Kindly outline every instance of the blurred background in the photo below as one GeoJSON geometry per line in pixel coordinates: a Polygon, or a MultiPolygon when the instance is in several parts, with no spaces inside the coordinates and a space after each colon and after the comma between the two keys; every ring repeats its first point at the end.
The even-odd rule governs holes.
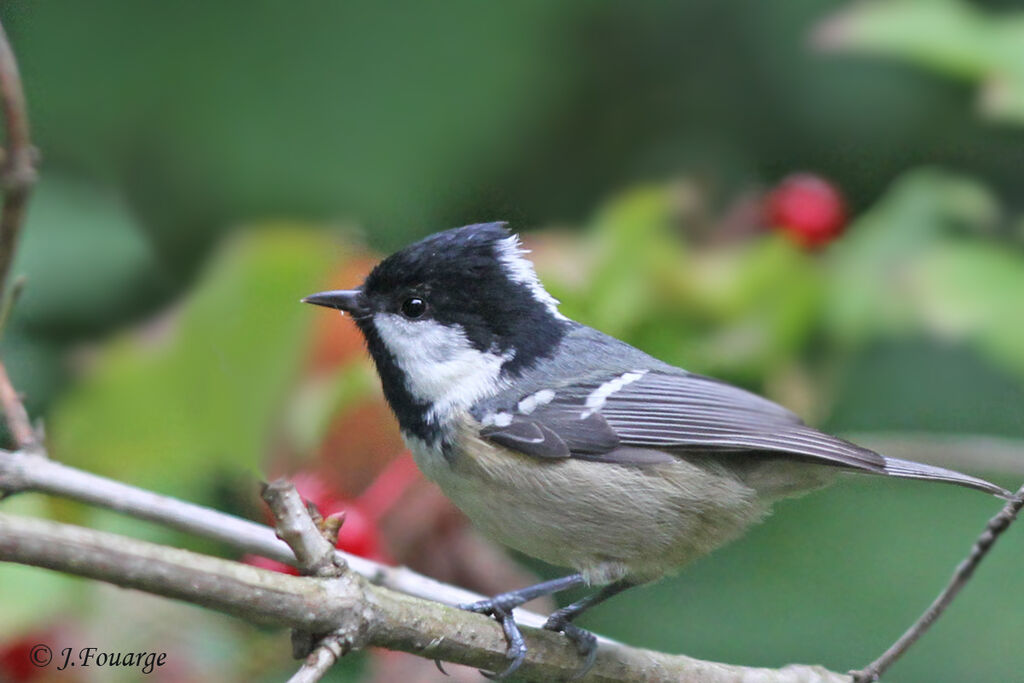
{"type": "MultiPolygon", "coordinates": [[[[560,571],[505,552],[477,536],[410,464],[350,321],[297,303],[305,293],[356,284],[380,255],[433,231],[470,222],[506,220],[526,237],[543,279],[570,315],[688,369],[718,376],[780,401],[815,424],[895,455],[963,469],[1016,489],[1024,470],[1024,8],[1007,0],[892,0],[888,2],[720,0],[622,3],[584,1],[495,3],[138,2],[133,1],[0,3],[0,15],[20,61],[43,171],[13,271],[28,283],[0,342],[0,353],[33,415],[44,421],[52,456],[75,466],[261,520],[256,480],[287,474],[326,512],[346,510],[341,547],[493,594],[560,571]]],[[[932,599],[1000,503],[975,492],[938,485],[850,477],[831,489],[780,504],[768,522],[674,578],[633,591],[589,613],[580,624],[634,645],[746,665],[816,663],[841,671],[864,665],[887,647],[932,599]]],[[[39,570],[4,565],[0,570],[0,681],[138,680],[138,671],[46,671],[26,664],[33,644],[167,651],[169,664],[145,678],[152,681],[283,681],[294,669],[286,632],[261,630],[218,614],[39,570]]],[[[890,673],[898,681],[1018,681],[1024,668],[1022,529],[1012,529],[947,616],[890,673]]],[[[225,548],[63,501],[25,493],[2,502],[3,511],[41,515],[227,556],[225,548]]],[[[431,661],[372,650],[349,656],[330,673],[333,681],[439,681],[431,661]]],[[[457,680],[480,680],[477,673],[450,667],[457,680]]]]}

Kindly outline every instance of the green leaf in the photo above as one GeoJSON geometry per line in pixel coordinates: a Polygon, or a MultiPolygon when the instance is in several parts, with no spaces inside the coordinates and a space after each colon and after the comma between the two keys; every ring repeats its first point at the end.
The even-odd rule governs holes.
{"type": "Polygon", "coordinates": [[[564,30],[575,15],[573,8],[547,3],[411,3],[400,10],[377,3],[265,3],[256,11],[240,0],[191,5],[171,2],[145,6],[129,0],[105,0],[61,8],[45,3],[3,10],[14,27],[41,149],[59,151],[59,161],[106,177],[125,178],[138,208],[171,266],[183,273],[215,231],[239,216],[264,216],[292,210],[304,215],[355,216],[375,227],[373,239],[393,246],[425,224],[443,226],[443,217],[479,198],[479,177],[502,172],[534,130],[544,129],[551,108],[569,99],[577,62],[566,58],[564,30]],[[68,55],[74,55],[74,71],[68,69],[68,55]]]}
{"type": "Polygon", "coordinates": [[[904,333],[920,328],[921,322],[905,276],[908,268],[935,243],[944,237],[960,232],[979,232],[992,223],[998,212],[990,193],[973,181],[935,169],[925,169],[912,172],[900,178],[877,204],[850,226],[847,236],[829,250],[829,266],[828,303],[824,311],[824,326],[835,340],[843,344],[859,344],[873,337],[904,333]]]}
{"type": "Polygon", "coordinates": [[[1024,253],[985,243],[967,244],[949,241],[936,245],[920,258],[908,275],[917,308],[930,326],[945,335],[970,341],[990,359],[1024,378],[1024,301],[1024,253]]]}
{"type": "Polygon", "coordinates": [[[168,282],[150,244],[134,220],[121,197],[88,184],[58,177],[45,179],[36,190],[12,273],[27,276],[25,291],[15,310],[15,318],[27,328],[77,334],[104,329],[137,313],[167,288],[168,282]]]}
{"type": "Polygon", "coordinates": [[[557,282],[555,288],[567,315],[631,343],[660,358],[702,372],[717,372],[733,380],[754,383],[765,375],[769,365],[789,360],[811,334],[822,299],[821,273],[815,259],[778,237],[715,245],[691,246],[684,240],[685,210],[698,190],[681,182],[637,187],[616,197],[595,216],[586,244],[574,246],[577,262],[583,252],[585,276],[561,276],[556,270],[544,276],[557,282]],[[575,286],[565,284],[571,278],[575,286]]]}
{"type": "Polygon", "coordinates": [[[1024,125],[1024,12],[986,12],[962,0],[889,0],[885,2],[857,2],[820,25],[817,35],[819,45],[825,48],[892,56],[956,78],[976,82],[983,86],[981,104],[983,111],[994,118],[1024,125]]]}
{"type": "Polygon", "coordinates": [[[261,461],[272,433],[279,425],[285,394],[304,355],[312,312],[298,300],[320,286],[338,248],[326,235],[294,229],[244,233],[227,243],[169,326],[121,338],[104,350],[93,373],[72,390],[55,408],[51,425],[54,456],[71,464],[168,493],[188,493],[195,498],[194,487],[210,481],[212,473],[223,468],[256,467],[261,461]]]}
{"type": "Polygon", "coordinates": [[[307,379],[298,389],[284,412],[283,428],[288,443],[301,453],[312,452],[325,438],[332,420],[346,409],[370,396],[379,394],[379,381],[372,365],[365,363],[348,363],[327,372],[307,379]]]}
{"type": "Polygon", "coordinates": [[[712,268],[718,273],[708,278],[708,263],[694,263],[695,281],[700,283],[700,298],[710,316],[705,333],[697,340],[691,353],[695,368],[702,372],[727,376],[734,381],[753,383],[763,378],[771,369],[784,365],[798,353],[815,329],[823,299],[822,273],[815,259],[779,235],[733,246],[718,255],[712,268]]]}
{"type": "Polygon", "coordinates": [[[641,322],[651,318],[672,288],[673,275],[683,266],[685,250],[682,240],[671,231],[674,189],[671,185],[654,185],[635,188],[618,196],[599,211],[592,225],[592,248],[595,255],[585,302],[574,302],[569,308],[583,308],[581,315],[591,324],[612,335],[627,335],[641,322]]]}

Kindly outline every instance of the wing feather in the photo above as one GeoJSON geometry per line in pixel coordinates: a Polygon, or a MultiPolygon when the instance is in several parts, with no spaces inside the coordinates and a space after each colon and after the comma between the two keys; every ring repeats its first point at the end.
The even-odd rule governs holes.
{"type": "Polygon", "coordinates": [[[673,453],[699,452],[703,454],[773,453],[851,469],[906,478],[950,482],[1003,496],[1008,492],[983,480],[938,467],[884,457],[871,450],[806,426],[798,416],[772,401],[714,379],[689,373],[651,370],[622,383],[623,373],[558,388],[550,402],[526,414],[513,414],[510,426],[485,428],[485,437],[512,448],[526,435],[545,434],[539,443],[519,444],[520,451],[548,458],[569,457],[622,464],[645,465],[671,460],[673,453]]]}

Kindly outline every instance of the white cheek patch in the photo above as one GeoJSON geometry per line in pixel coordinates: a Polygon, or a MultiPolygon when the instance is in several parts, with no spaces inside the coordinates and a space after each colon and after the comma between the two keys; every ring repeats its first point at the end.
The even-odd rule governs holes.
{"type": "Polygon", "coordinates": [[[648,371],[644,370],[625,373],[597,387],[587,398],[585,404],[586,409],[580,414],[580,419],[586,419],[602,408],[608,397],[620,390],[627,385],[639,379],[645,375],[648,371]]]}
{"type": "Polygon", "coordinates": [[[555,392],[549,389],[545,389],[537,392],[526,397],[518,403],[518,408],[519,412],[525,415],[529,415],[540,406],[550,403],[555,397],[555,392]]]}
{"type": "Polygon", "coordinates": [[[562,321],[568,319],[558,311],[559,302],[544,289],[537,276],[533,264],[524,256],[528,252],[522,248],[517,234],[497,242],[497,250],[498,256],[509,278],[515,282],[525,285],[531,292],[534,299],[545,305],[551,314],[562,321]]]}
{"type": "Polygon", "coordinates": [[[379,313],[374,316],[373,322],[382,341],[404,374],[408,389],[416,399],[431,404],[429,417],[443,422],[456,410],[467,408],[481,398],[494,393],[505,385],[500,377],[502,365],[512,358],[512,353],[481,352],[470,343],[461,327],[444,325],[434,320],[409,321],[397,314],[379,313]]]}

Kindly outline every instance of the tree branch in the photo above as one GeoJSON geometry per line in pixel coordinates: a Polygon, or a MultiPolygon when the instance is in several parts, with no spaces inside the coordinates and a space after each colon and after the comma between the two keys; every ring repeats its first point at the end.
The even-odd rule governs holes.
{"type": "Polygon", "coordinates": [[[288,683],[315,683],[323,678],[337,660],[348,652],[348,648],[343,639],[331,633],[322,639],[319,645],[306,658],[301,668],[289,679],[288,683]]]}
{"type": "Polygon", "coordinates": [[[4,364],[0,361],[0,408],[3,412],[12,437],[20,448],[32,448],[36,440],[28,414],[16,390],[11,383],[4,364]]]}
{"type": "MultiPolygon", "coordinates": [[[[50,521],[0,514],[0,559],[61,571],[185,601],[237,616],[249,622],[340,634],[347,649],[373,645],[486,669],[497,669],[504,665],[506,645],[500,626],[493,619],[378,587],[351,571],[335,579],[294,577],[192,552],[50,521]]],[[[734,682],[740,680],[795,683],[850,681],[849,677],[815,667],[794,665],[777,670],[725,665],[608,643],[599,650],[596,666],[584,680],[609,683],[629,680],[670,681],[734,682]]],[[[554,680],[569,677],[580,666],[575,648],[562,635],[537,629],[526,629],[531,654],[520,672],[529,680],[554,680]]]]}
{"type": "MultiPolygon", "coordinates": [[[[238,518],[210,508],[182,501],[79,470],[48,459],[42,453],[21,451],[11,452],[0,450],[0,492],[33,491],[55,495],[164,525],[185,532],[213,540],[242,553],[252,553],[292,565],[296,564],[295,556],[287,544],[278,539],[270,527],[238,518]]],[[[451,605],[478,601],[486,597],[468,590],[442,583],[402,567],[389,567],[358,556],[334,550],[336,557],[373,583],[410,595],[451,605]]],[[[524,610],[516,610],[516,619],[523,624],[540,628],[546,621],[546,617],[524,610]]]]}
{"type": "Polygon", "coordinates": [[[347,567],[346,563],[334,553],[335,546],[326,539],[314,522],[305,504],[292,483],[283,478],[263,486],[261,495],[273,514],[278,536],[288,544],[296,559],[298,567],[303,574],[330,577],[340,576],[347,567]]]}
{"type": "Polygon", "coordinates": [[[27,109],[17,63],[3,27],[0,24],[0,98],[3,106],[7,146],[0,175],[0,184],[4,192],[3,206],[0,215],[0,300],[4,299],[5,285],[24,218],[31,189],[36,179],[34,163],[36,154],[30,139],[27,109]]]}
{"type": "MultiPolygon", "coordinates": [[[[297,560],[288,545],[278,539],[271,528],[207,508],[157,494],[63,465],[34,452],[9,452],[0,450],[0,491],[35,491],[53,494],[127,514],[218,541],[241,552],[253,553],[295,565],[297,560]]],[[[977,565],[1024,505],[1023,487],[998,515],[991,521],[965,561],[958,568],[950,584],[924,615],[881,657],[863,670],[850,673],[862,681],[875,679],[913,644],[941,614],[968,580],[977,565]]],[[[334,561],[345,564],[374,584],[412,596],[451,605],[476,601],[482,597],[466,590],[436,581],[405,568],[382,565],[361,557],[334,550],[334,561]]],[[[516,610],[517,620],[523,625],[537,628],[544,624],[545,618],[532,612],[516,610]]],[[[598,637],[604,648],[620,645],[606,638],[598,637]]]]}
{"type": "Polygon", "coordinates": [[[967,557],[959,564],[950,581],[940,594],[911,627],[877,659],[862,670],[851,672],[855,683],[870,683],[875,681],[919,639],[946,610],[958,594],[966,585],[983,558],[988,554],[1000,536],[1013,522],[1024,505],[1024,487],[1021,487],[998,514],[988,521],[985,529],[972,547],[967,557]]]}
{"type": "MultiPolygon", "coordinates": [[[[262,487],[261,495],[273,514],[278,534],[291,548],[299,564],[302,575],[335,578],[342,576],[347,570],[347,565],[340,563],[334,552],[340,525],[332,525],[326,532],[334,538],[329,542],[310,514],[312,510],[323,523],[318,510],[307,505],[303,500],[292,483],[284,479],[279,479],[262,487]]],[[[290,679],[288,683],[314,683],[322,678],[338,659],[346,653],[352,644],[344,632],[333,632],[322,636],[299,630],[292,630],[293,655],[306,658],[303,665],[290,679]]]]}
{"type": "MultiPolygon", "coordinates": [[[[0,211],[0,310],[5,321],[20,287],[14,287],[9,293],[6,284],[26,212],[31,189],[36,180],[35,159],[36,154],[30,140],[27,110],[17,62],[2,25],[0,25],[0,100],[4,113],[6,148],[0,168],[0,186],[3,190],[3,202],[0,211]]],[[[35,437],[26,411],[4,368],[0,362],[0,404],[12,436],[20,448],[27,448],[34,443],[35,437]]]]}

